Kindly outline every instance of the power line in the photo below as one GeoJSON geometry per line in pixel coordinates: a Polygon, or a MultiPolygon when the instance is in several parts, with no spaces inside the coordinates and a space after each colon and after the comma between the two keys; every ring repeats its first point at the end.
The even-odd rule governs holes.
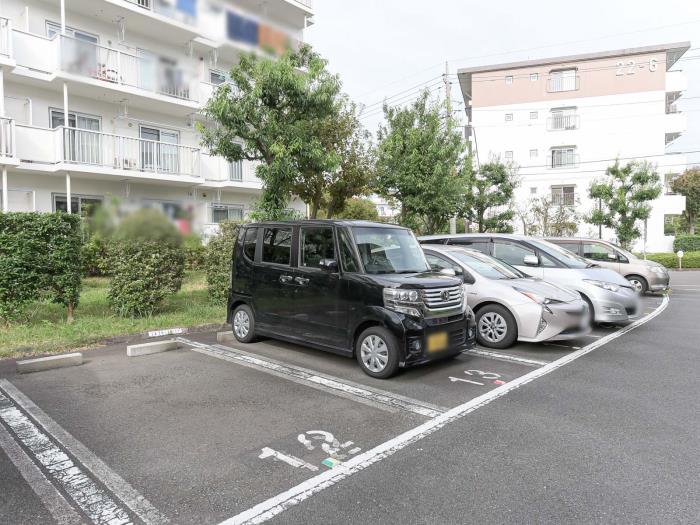
{"type": "MultiPolygon", "coordinates": [[[[410,93],[403,96],[398,99],[392,101],[388,106],[394,106],[405,105],[418,99],[425,90],[430,94],[437,92],[442,88],[443,81],[438,81],[431,86],[421,89],[414,93],[410,93]]],[[[366,113],[361,114],[359,117],[361,120],[382,114],[384,106],[376,107],[366,113]]]]}
{"type": "Polygon", "coordinates": [[[378,104],[382,104],[387,101],[397,96],[407,92],[422,88],[423,86],[443,77],[439,75],[427,81],[402,91],[378,101],[371,104],[364,105],[365,109],[373,106],[378,104]]]}

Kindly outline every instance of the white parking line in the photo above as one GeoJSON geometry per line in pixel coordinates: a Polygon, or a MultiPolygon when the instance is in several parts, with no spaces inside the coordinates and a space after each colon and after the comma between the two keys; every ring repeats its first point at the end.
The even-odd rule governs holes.
{"type": "Polygon", "coordinates": [[[654,313],[640,319],[598,340],[575,352],[570,353],[557,360],[509,382],[450,410],[355,457],[307,480],[292,488],[224,521],[220,525],[233,525],[264,522],[289,508],[302,502],[317,493],[336,484],[346,478],[390,456],[409,445],[422,439],[448,424],[482,407],[512,391],[561,367],[587,354],[658,316],[668,306],[668,297],[665,296],[662,303],[654,313]]]}
{"type": "Polygon", "coordinates": [[[549,362],[525,358],[517,356],[499,353],[479,348],[476,348],[465,352],[465,354],[489,358],[501,361],[511,362],[528,366],[543,366],[549,364],[549,362]]]}
{"type": "Polygon", "coordinates": [[[433,419],[447,410],[441,407],[382,390],[341,379],[301,367],[280,362],[269,358],[265,358],[223,345],[210,345],[183,338],[176,338],[182,343],[193,347],[194,351],[213,357],[242,365],[298,383],[378,408],[395,412],[404,411],[433,419]]]}
{"type": "Polygon", "coordinates": [[[579,350],[581,349],[581,347],[575,346],[570,346],[562,344],[555,343],[551,343],[543,342],[545,343],[541,343],[545,346],[551,346],[564,348],[568,349],[579,350]]]}
{"type": "Polygon", "coordinates": [[[41,500],[44,506],[59,525],[78,525],[83,523],[82,518],[70,505],[59,491],[53,486],[20,446],[14,440],[9,432],[0,423],[0,446],[28,484],[41,500]]]}
{"type": "Polygon", "coordinates": [[[161,525],[170,521],[127,482],[112,470],[80,442],[60,426],[11,383],[4,379],[0,379],[0,385],[9,399],[32,417],[50,437],[63,447],[74,457],[100,482],[129,509],[147,525],[161,525]]]}

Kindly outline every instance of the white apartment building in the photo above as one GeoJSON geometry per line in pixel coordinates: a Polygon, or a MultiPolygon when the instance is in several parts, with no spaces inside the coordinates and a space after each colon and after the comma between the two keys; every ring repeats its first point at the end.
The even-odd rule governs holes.
{"type": "MultiPolygon", "coordinates": [[[[261,183],[255,176],[255,164],[248,162],[230,163],[203,150],[194,123],[202,117],[200,111],[217,85],[225,81],[229,70],[243,52],[280,53],[289,45],[296,46],[303,37],[303,30],[314,20],[311,0],[97,0],[0,0],[0,167],[2,171],[2,209],[12,211],[81,211],[83,206],[116,198],[125,206],[155,206],[196,231],[209,234],[222,219],[242,219],[261,193],[261,183]]],[[[291,206],[305,211],[304,204],[296,200],[291,206]]]]}
{"type": "MultiPolygon", "coordinates": [[[[469,132],[473,150],[482,164],[494,155],[519,167],[520,185],[516,192],[517,203],[525,207],[532,197],[550,196],[554,202],[576,207],[577,212],[586,213],[596,204],[588,198],[588,189],[592,181],[603,176],[606,168],[619,157],[621,164],[633,159],[655,163],[664,183],[664,194],[653,203],[652,217],[647,221],[646,251],[671,251],[673,237],[664,233],[664,222],[685,210],[685,197],[671,194],[670,181],[686,168],[685,155],[668,153],[667,149],[686,128],[686,116],[678,111],[675,104],[686,88],[686,79],[676,63],[691,45],[687,42],[669,44],[462,69],[458,73],[469,121],[469,132]]],[[[578,235],[598,237],[598,228],[588,224],[581,224],[578,235]]],[[[614,241],[614,231],[603,231],[603,237],[614,241]]],[[[636,247],[641,251],[644,242],[641,238],[636,247]]]]}

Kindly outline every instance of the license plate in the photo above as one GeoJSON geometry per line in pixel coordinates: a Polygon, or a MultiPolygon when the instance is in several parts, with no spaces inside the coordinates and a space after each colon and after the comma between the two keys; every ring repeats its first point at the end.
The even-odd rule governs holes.
{"type": "Polygon", "coordinates": [[[448,346],[448,332],[437,332],[439,333],[430,334],[427,339],[427,352],[437,352],[446,349],[448,346]]]}

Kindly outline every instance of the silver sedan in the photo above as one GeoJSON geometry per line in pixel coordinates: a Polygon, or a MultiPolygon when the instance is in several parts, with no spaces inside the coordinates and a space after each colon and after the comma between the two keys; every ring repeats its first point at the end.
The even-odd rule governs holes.
{"type": "Polygon", "coordinates": [[[578,293],[527,275],[517,269],[481,252],[454,246],[423,245],[423,249],[432,268],[441,270],[448,269],[463,277],[468,305],[475,311],[477,326],[477,340],[483,346],[502,349],[511,346],[516,340],[531,342],[571,339],[584,335],[590,331],[590,318],[587,304],[578,293]]]}

